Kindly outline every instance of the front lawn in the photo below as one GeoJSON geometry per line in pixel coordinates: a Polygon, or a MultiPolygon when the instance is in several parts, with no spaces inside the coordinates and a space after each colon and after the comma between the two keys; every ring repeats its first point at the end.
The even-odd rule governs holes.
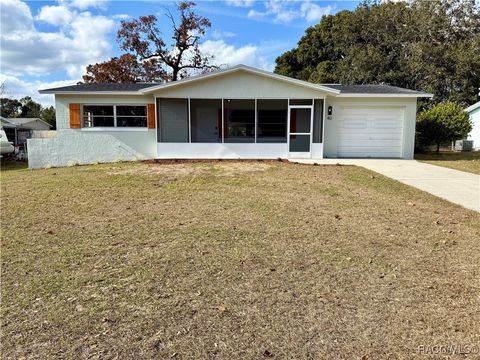
{"type": "Polygon", "coordinates": [[[423,162],[454,169],[468,172],[476,174],[480,174],[480,151],[475,152],[441,152],[437,155],[436,153],[419,154],[415,154],[415,159],[423,162]]]}
{"type": "Polygon", "coordinates": [[[25,169],[1,171],[2,226],[1,257],[2,274],[1,291],[2,359],[32,358],[146,358],[201,359],[208,358],[363,359],[417,358],[419,346],[480,345],[480,215],[362,168],[346,166],[314,166],[275,162],[244,162],[142,163],[114,164],[30,171],[25,169]]]}

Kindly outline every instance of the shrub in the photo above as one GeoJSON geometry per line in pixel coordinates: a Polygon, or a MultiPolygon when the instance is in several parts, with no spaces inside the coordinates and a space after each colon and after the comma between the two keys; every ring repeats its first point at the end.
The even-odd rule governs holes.
{"type": "Polygon", "coordinates": [[[429,109],[422,112],[417,119],[417,138],[419,142],[416,147],[420,148],[432,145],[436,145],[436,152],[438,153],[441,145],[446,143],[465,138],[472,129],[472,124],[469,116],[459,104],[451,102],[440,103],[429,109]]]}

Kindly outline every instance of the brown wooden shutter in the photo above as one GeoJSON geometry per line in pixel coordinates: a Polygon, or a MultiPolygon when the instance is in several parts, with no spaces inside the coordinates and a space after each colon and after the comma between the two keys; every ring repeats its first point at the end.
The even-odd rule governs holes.
{"type": "Polygon", "coordinates": [[[150,129],[154,129],[156,128],[155,111],[155,105],[153,104],[148,104],[147,107],[147,127],[150,129]]]}
{"type": "Polygon", "coordinates": [[[80,108],[80,104],[72,103],[69,104],[70,122],[70,128],[81,128],[81,123],[80,108]]]}

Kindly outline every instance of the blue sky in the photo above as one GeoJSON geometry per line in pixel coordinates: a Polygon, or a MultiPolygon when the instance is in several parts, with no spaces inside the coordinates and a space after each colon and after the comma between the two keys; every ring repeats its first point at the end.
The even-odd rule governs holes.
{"type": "MultiPolygon", "coordinates": [[[[121,54],[115,36],[121,20],[153,14],[160,18],[160,26],[166,37],[170,33],[169,21],[163,16],[168,8],[174,13],[174,2],[167,1],[72,0],[44,1],[1,0],[1,34],[0,81],[5,82],[6,92],[3,96],[17,97],[29,95],[45,104],[53,102],[52,96],[36,94],[39,88],[67,85],[79,81],[87,64],[104,61],[114,56],[121,54]]],[[[307,27],[314,25],[326,14],[333,14],[344,9],[353,10],[360,1],[314,1],[310,0],[288,1],[276,1],[229,0],[225,1],[197,1],[196,11],[211,20],[212,26],[203,40],[202,51],[216,56],[214,62],[228,66],[242,63],[273,71],[276,56],[295,46],[307,27]]]]}

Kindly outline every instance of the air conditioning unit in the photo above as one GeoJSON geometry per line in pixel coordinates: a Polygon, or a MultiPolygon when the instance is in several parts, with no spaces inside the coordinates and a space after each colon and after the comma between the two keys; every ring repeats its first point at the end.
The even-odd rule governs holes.
{"type": "Polygon", "coordinates": [[[471,140],[456,140],[455,143],[454,150],[457,151],[472,151],[473,149],[473,141],[471,140]]]}

